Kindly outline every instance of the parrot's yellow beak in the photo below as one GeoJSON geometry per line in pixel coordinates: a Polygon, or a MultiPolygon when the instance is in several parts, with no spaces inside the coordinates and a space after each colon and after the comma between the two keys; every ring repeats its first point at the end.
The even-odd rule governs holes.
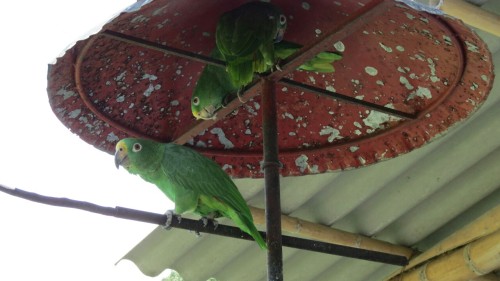
{"type": "Polygon", "coordinates": [[[125,168],[127,168],[129,164],[128,154],[128,150],[127,147],[123,141],[119,141],[116,146],[115,155],[115,165],[117,169],[118,169],[120,165],[124,167],[125,168]]]}
{"type": "Polygon", "coordinates": [[[193,110],[192,112],[193,116],[197,119],[196,120],[202,119],[201,115],[200,117],[200,112],[195,110],[193,110]]]}

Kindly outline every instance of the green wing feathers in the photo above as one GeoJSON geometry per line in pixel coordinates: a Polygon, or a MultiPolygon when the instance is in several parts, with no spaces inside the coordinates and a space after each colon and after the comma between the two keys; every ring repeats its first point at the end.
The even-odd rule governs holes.
{"type": "Polygon", "coordinates": [[[227,73],[228,73],[233,86],[238,88],[239,87],[250,84],[252,82],[254,73],[254,63],[250,60],[240,62],[238,61],[232,61],[228,63],[227,68],[227,73]]]}
{"type": "MultiPolygon", "coordinates": [[[[171,143],[165,145],[165,153],[162,168],[164,174],[176,191],[174,196],[189,202],[190,194],[195,194],[197,205],[193,212],[203,216],[214,215],[227,217],[233,221],[240,229],[253,237],[261,248],[266,248],[266,244],[254,225],[252,216],[247,204],[234,183],[229,177],[216,163],[193,150],[189,148],[171,143]]],[[[180,209],[189,209],[193,206],[180,206],[180,209]]],[[[178,202],[174,199],[176,206],[176,211],[178,202]]]]}
{"type": "Polygon", "coordinates": [[[229,75],[230,80],[234,87],[239,88],[240,86],[249,84],[253,79],[253,75],[254,71],[253,66],[253,53],[259,48],[259,40],[255,38],[254,34],[246,31],[241,23],[234,25],[230,23],[236,20],[232,16],[228,15],[221,18],[217,26],[216,37],[217,47],[227,64],[227,68],[226,70],[229,75]]]}
{"type": "Polygon", "coordinates": [[[234,86],[240,88],[249,84],[253,79],[253,73],[259,73],[265,71],[275,63],[274,46],[273,46],[279,29],[280,11],[271,4],[262,2],[249,2],[233,10],[226,12],[219,18],[216,29],[215,37],[217,47],[223,55],[224,59],[227,63],[227,70],[234,86]],[[270,65],[267,69],[264,65],[270,65]]]}

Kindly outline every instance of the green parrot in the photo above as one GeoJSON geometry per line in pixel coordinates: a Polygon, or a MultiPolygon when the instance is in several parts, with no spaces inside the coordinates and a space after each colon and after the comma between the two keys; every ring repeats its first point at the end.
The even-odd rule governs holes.
{"type": "MultiPolygon", "coordinates": [[[[215,112],[226,104],[236,96],[236,92],[240,89],[233,85],[228,74],[223,68],[212,65],[206,65],[198,80],[192,95],[191,102],[191,108],[193,116],[197,119],[216,119],[215,112]]],[[[312,59],[299,67],[299,70],[329,73],[334,72],[333,62],[341,59],[343,56],[330,52],[323,52],[318,54],[312,59]]],[[[285,59],[300,49],[303,46],[290,42],[283,41],[275,44],[275,55],[280,59],[285,59]]],[[[211,57],[221,60],[225,59],[216,47],[211,53],[211,57]]],[[[272,66],[268,66],[268,70],[272,66]]]]}
{"type": "Polygon", "coordinates": [[[287,24],[286,16],[275,6],[269,3],[257,1],[258,2],[250,2],[225,13],[220,17],[216,27],[216,44],[227,64],[227,71],[233,86],[240,89],[252,82],[254,73],[261,73],[266,71],[277,64],[277,59],[274,48],[274,44],[282,40],[287,24]]]}
{"type": "Polygon", "coordinates": [[[154,184],[171,200],[175,203],[175,214],[194,213],[206,218],[228,217],[243,231],[251,235],[262,249],[267,249],[266,243],[254,225],[252,216],[248,206],[234,183],[229,177],[216,163],[191,149],[174,143],[161,143],[145,139],[125,138],[116,143],[115,164],[118,169],[121,164],[129,173],[138,175],[146,181],[154,184]]]}

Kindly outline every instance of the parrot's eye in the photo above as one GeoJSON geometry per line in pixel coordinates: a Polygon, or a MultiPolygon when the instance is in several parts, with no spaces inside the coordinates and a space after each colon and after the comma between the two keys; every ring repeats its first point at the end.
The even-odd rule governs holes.
{"type": "Polygon", "coordinates": [[[138,152],[142,149],[142,145],[138,143],[135,143],[132,148],[133,152],[138,152]]]}
{"type": "Polygon", "coordinates": [[[199,105],[199,98],[198,97],[194,97],[193,99],[193,103],[195,106],[199,105]]]}
{"type": "Polygon", "coordinates": [[[284,15],[280,15],[280,24],[282,24],[282,25],[286,23],[286,16],[284,15]]]}

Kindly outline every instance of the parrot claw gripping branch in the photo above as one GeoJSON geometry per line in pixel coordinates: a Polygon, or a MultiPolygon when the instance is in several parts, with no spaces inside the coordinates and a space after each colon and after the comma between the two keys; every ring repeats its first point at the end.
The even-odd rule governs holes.
{"type": "MultiPolygon", "coordinates": [[[[172,220],[174,216],[174,214],[173,210],[167,210],[166,214],[165,212],[166,219],[164,224],[163,225],[164,229],[166,230],[170,230],[172,227],[172,220]]],[[[179,223],[180,223],[182,219],[181,216],[176,216],[179,223]]]]}

